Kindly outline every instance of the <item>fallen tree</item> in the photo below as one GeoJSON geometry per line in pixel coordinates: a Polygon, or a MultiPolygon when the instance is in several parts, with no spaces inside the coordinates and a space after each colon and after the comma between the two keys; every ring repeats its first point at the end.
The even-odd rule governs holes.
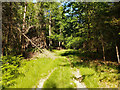
{"type": "Polygon", "coordinates": [[[30,39],[23,33],[22,33],[20,28],[16,27],[15,27],[21,34],[22,35],[34,46],[42,53],[44,51],[34,43],[33,43],[31,39],[30,39]]]}

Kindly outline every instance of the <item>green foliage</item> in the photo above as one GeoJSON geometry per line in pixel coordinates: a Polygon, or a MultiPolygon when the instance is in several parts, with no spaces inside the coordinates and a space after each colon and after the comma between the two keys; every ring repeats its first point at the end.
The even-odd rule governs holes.
{"type": "Polygon", "coordinates": [[[72,37],[68,37],[66,40],[67,45],[65,46],[68,48],[77,48],[75,49],[82,47],[82,44],[84,40],[82,40],[84,39],[80,37],[76,37],[70,36],[72,37]]]}
{"type": "Polygon", "coordinates": [[[83,77],[84,78],[83,81],[86,85],[88,88],[94,88],[92,87],[97,88],[99,87],[98,82],[99,82],[98,77],[96,74],[95,70],[91,68],[85,67],[80,67],[79,69],[81,73],[81,74],[83,77]]]}
{"type": "Polygon", "coordinates": [[[19,67],[20,65],[21,60],[23,59],[22,55],[15,56],[7,55],[9,56],[4,56],[2,57],[2,61],[3,65],[7,64],[17,66],[19,67]]]}
{"type": "MultiPolygon", "coordinates": [[[[3,37],[2,41],[3,47],[2,46],[3,54],[4,55],[18,55],[22,53],[31,51],[34,52],[38,51],[37,48],[33,49],[27,39],[23,36],[21,36],[21,33],[17,30],[19,29],[36,45],[38,41],[35,37],[41,38],[40,39],[40,43],[44,43],[36,46],[43,47],[47,47],[47,44],[48,46],[51,40],[52,44],[49,48],[51,51],[54,47],[58,46],[75,49],[83,49],[78,51],[71,50],[73,51],[68,51],[64,53],[63,54],[59,53],[61,55],[65,57],[66,56],[71,59],[73,66],[81,68],[81,72],[86,76],[84,81],[87,83],[88,81],[88,87],[98,87],[97,81],[110,83],[109,86],[112,82],[117,85],[115,81],[119,79],[114,75],[119,75],[114,71],[119,70],[114,68],[116,66],[112,66],[112,69],[109,65],[105,66],[103,63],[99,62],[95,63],[89,60],[97,61],[92,59],[101,59],[102,56],[105,56],[106,60],[110,60],[113,58],[114,62],[116,60],[117,54],[116,56],[116,51],[120,52],[120,17],[120,13],[118,13],[120,9],[120,5],[119,1],[118,3],[112,2],[114,3],[104,2],[97,3],[91,2],[63,2],[62,4],[58,2],[39,2],[35,4],[31,2],[21,2],[16,3],[14,2],[4,2],[6,3],[2,3],[2,12],[3,10],[2,17],[2,24],[3,34],[2,32],[3,37]],[[86,70],[89,72],[87,73],[93,75],[88,71],[92,71],[94,75],[92,76],[87,76],[87,74],[83,71],[86,70]],[[94,76],[95,78],[99,75],[101,77],[97,79],[93,79],[96,81],[92,83],[89,81],[92,80],[94,76]],[[114,80],[110,80],[110,79],[115,77],[116,79],[114,80]],[[36,33],[35,34],[30,32],[34,31],[36,33]],[[108,71],[109,75],[105,73],[108,71]],[[24,11],[25,9],[25,5],[26,7],[26,11],[24,11]],[[118,45],[118,51],[116,48],[118,45]],[[80,64],[83,67],[79,67],[80,64]],[[51,31],[51,37],[50,35],[49,37],[50,33],[51,31]],[[110,74],[110,78],[106,77],[108,77],[110,74]],[[104,74],[100,74],[101,72],[104,74]],[[49,28],[52,27],[51,29],[49,28]],[[115,73],[113,74],[110,73],[115,73]]],[[[18,77],[19,72],[18,67],[20,67],[22,58],[20,57],[22,56],[4,56],[3,59],[3,64],[2,68],[3,76],[3,87],[8,87],[14,83],[13,79],[18,77]]],[[[31,74],[31,78],[36,77],[33,82],[32,81],[30,85],[33,85],[37,79],[41,79],[35,75],[36,74],[31,73],[29,67],[35,72],[40,70],[36,69],[36,70],[33,69],[33,65],[31,60],[30,66],[28,65],[26,69],[29,73],[26,74],[26,79],[27,83],[30,81],[27,75],[31,74]]],[[[48,71],[47,65],[49,65],[50,61],[46,60],[44,61],[47,61],[46,65],[46,69],[43,69],[43,71],[47,70],[48,71]]],[[[15,87],[20,87],[26,85],[22,80],[22,84],[15,87]]],[[[36,68],[40,68],[40,64],[35,64],[36,68]]],[[[18,79],[18,84],[20,79],[23,80],[25,79],[23,78],[18,79]]],[[[28,84],[27,87],[30,87],[28,84]]],[[[38,63],[37,61],[34,63],[38,63]]],[[[26,73],[27,71],[23,72],[26,73]]],[[[51,66],[52,68],[52,63],[51,66]]]]}
{"type": "Polygon", "coordinates": [[[49,38],[60,41],[63,41],[64,39],[65,38],[61,35],[56,34],[49,36],[49,38]]]}
{"type": "Polygon", "coordinates": [[[82,63],[82,67],[79,68],[82,75],[85,77],[83,81],[84,81],[84,82],[87,86],[88,87],[90,88],[95,87],[105,87],[114,88],[118,87],[118,82],[117,84],[119,75],[118,73],[118,69],[113,67],[110,66],[112,65],[107,65],[101,61],[88,61],[90,62],[85,62],[89,64],[85,64],[83,65],[82,63]]]}
{"type": "MultiPolygon", "coordinates": [[[[119,21],[120,23],[119,13],[117,14],[115,13],[119,12],[120,5],[117,3],[99,2],[101,3],[87,2],[84,3],[80,2],[62,2],[64,3],[56,2],[38,2],[35,4],[31,3],[33,2],[21,3],[11,3],[13,2],[7,3],[7,2],[2,4],[3,8],[3,19],[2,23],[3,27],[3,54],[6,55],[11,55],[11,54],[15,55],[19,55],[23,49],[23,45],[25,44],[26,48],[32,48],[30,44],[27,39],[23,36],[21,36],[19,31],[15,29],[17,28],[21,29],[22,32],[26,31],[25,33],[31,40],[35,37],[37,37],[41,38],[41,31],[43,35],[44,35],[43,40],[40,41],[40,43],[44,42],[44,45],[37,45],[40,47],[47,47],[48,43],[50,43],[49,39],[50,40],[52,41],[51,46],[53,46],[53,48],[55,48],[59,46],[69,48],[79,49],[82,48],[86,51],[88,50],[89,51],[96,50],[96,51],[101,53],[104,47],[105,49],[105,55],[105,56],[109,58],[109,55],[106,55],[106,54],[109,50],[112,51],[110,55],[113,59],[116,59],[116,54],[115,49],[114,51],[116,45],[119,46],[120,42],[119,37],[120,29],[119,21]],[[36,34],[32,33],[31,31],[33,31],[38,34],[36,34]],[[26,12],[24,12],[25,8],[25,4],[26,6],[26,12]],[[25,26],[25,30],[23,30],[23,26],[25,26]],[[24,23],[24,18],[25,20],[26,23],[24,23]],[[50,34],[49,33],[51,32],[51,36],[49,36],[50,34]],[[24,14],[26,16],[23,18],[24,14]],[[49,24],[50,20],[52,22],[49,24]]],[[[33,43],[37,44],[37,40],[33,40],[36,41],[33,43]]],[[[102,54],[98,55],[102,57],[102,54]]]]}
{"type": "Polygon", "coordinates": [[[20,73],[18,70],[18,68],[21,64],[21,62],[23,58],[23,57],[20,56],[22,55],[17,56],[13,56],[9,55],[7,56],[3,56],[2,59],[2,84],[3,88],[8,87],[11,85],[13,85],[15,83],[14,79],[18,77],[20,73]]]}

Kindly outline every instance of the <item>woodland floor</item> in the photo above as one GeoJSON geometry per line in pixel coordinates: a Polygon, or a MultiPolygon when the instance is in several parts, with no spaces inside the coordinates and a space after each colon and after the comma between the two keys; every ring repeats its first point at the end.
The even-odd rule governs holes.
{"type": "Polygon", "coordinates": [[[19,88],[33,88],[31,87],[38,88],[103,88],[118,88],[119,74],[120,76],[118,64],[114,62],[105,62],[98,60],[90,61],[85,59],[85,58],[77,56],[77,53],[72,50],[54,50],[50,52],[51,51],[44,50],[44,52],[43,54],[39,53],[34,54],[33,58],[29,61],[24,66],[20,68],[20,70],[24,75],[19,77],[15,80],[16,82],[16,84],[10,87],[19,88]],[[112,67],[112,66],[116,64],[116,67],[112,67]]]}

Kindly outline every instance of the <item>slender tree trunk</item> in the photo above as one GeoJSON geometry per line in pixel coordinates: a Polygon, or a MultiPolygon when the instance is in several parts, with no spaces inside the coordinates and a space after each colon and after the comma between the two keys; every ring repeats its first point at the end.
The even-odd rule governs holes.
{"type": "MultiPolygon", "coordinates": [[[[49,25],[49,36],[51,36],[51,30],[52,32],[51,23],[52,18],[51,15],[51,9],[50,7],[50,12],[49,25]]],[[[49,48],[51,46],[52,42],[50,38],[49,39],[49,48]]]]}
{"type": "MultiPolygon", "coordinates": [[[[61,46],[61,41],[59,41],[59,50],[61,46]]],[[[60,36],[61,34],[61,28],[60,30],[60,36]]]]}
{"type": "Polygon", "coordinates": [[[11,42],[10,43],[11,37],[11,29],[12,17],[12,11],[11,13],[12,9],[12,2],[10,2],[10,8],[9,21],[9,28],[8,33],[7,42],[6,55],[10,54],[9,53],[9,50],[7,50],[11,47],[9,47],[11,42]]]}
{"type": "Polygon", "coordinates": [[[102,40],[102,44],[103,52],[103,58],[105,62],[105,51],[104,42],[102,40]]]}
{"type": "Polygon", "coordinates": [[[39,18],[40,22],[40,31],[38,31],[39,33],[38,33],[40,37],[40,33],[41,31],[42,33],[43,23],[43,14],[44,16],[42,9],[43,7],[41,3],[40,7],[39,11],[40,9],[40,13],[38,14],[40,14],[39,18]]]}
{"type": "Polygon", "coordinates": [[[24,14],[23,19],[23,30],[25,30],[25,22],[26,14],[27,2],[25,2],[24,14]]]}
{"type": "Polygon", "coordinates": [[[103,53],[103,58],[105,62],[105,48],[104,44],[103,35],[101,33],[101,40],[103,53]]]}
{"type": "Polygon", "coordinates": [[[116,51],[118,62],[119,63],[120,63],[119,56],[119,52],[117,44],[116,46],[116,51]]]}
{"type": "MultiPolygon", "coordinates": [[[[26,13],[27,6],[27,2],[25,2],[25,6],[24,11],[23,21],[22,32],[25,32],[25,25],[26,13]]],[[[22,44],[21,52],[22,54],[25,50],[25,40],[24,42],[25,38],[20,34],[20,39],[22,40],[20,40],[22,44]]]]}

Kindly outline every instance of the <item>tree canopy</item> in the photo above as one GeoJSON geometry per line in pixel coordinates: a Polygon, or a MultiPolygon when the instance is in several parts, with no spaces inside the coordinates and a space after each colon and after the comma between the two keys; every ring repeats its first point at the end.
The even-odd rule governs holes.
{"type": "Polygon", "coordinates": [[[119,62],[120,34],[120,3],[118,2],[39,2],[35,3],[29,2],[6,2],[1,5],[3,6],[2,17],[3,40],[2,41],[3,45],[2,50],[3,48],[3,55],[7,55],[12,54],[14,55],[19,54],[23,54],[28,50],[36,47],[39,48],[55,49],[59,47],[60,48],[58,49],[63,48],[82,49],[87,52],[95,52],[99,54],[101,58],[105,59],[104,60],[108,59],[112,60],[118,60],[119,62]]]}

